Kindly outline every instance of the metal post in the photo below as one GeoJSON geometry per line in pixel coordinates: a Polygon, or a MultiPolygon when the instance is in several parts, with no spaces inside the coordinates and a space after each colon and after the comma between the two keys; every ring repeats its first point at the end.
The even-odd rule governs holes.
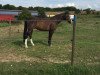
{"type": "Polygon", "coordinates": [[[73,27],[72,40],[72,48],[71,61],[71,65],[75,64],[74,63],[74,57],[75,45],[75,38],[76,26],[76,15],[74,15],[73,27]]]}
{"type": "Polygon", "coordinates": [[[9,31],[9,38],[11,35],[11,21],[10,19],[9,24],[10,24],[9,31]]]}

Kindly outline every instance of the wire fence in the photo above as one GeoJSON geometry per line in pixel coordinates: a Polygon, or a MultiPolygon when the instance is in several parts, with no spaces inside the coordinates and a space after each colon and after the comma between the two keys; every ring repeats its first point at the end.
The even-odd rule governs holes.
{"type": "MultiPolygon", "coordinates": [[[[82,75],[80,74],[86,75],[89,73],[87,67],[85,68],[81,66],[78,67],[79,68],[77,72],[76,73],[77,67],[72,67],[67,66],[63,65],[58,66],[57,64],[70,64],[71,62],[72,43],[72,26],[74,25],[69,24],[64,21],[60,24],[56,30],[53,35],[52,41],[52,45],[53,46],[49,47],[47,42],[48,38],[48,32],[42,32],[35,29],[33,31],[33,41],[35,45],[34,48],[28,41],[29,48],[27,49],[24,48],[23,38],[24,22],[22,21],[17,21],[18,23],[9,22],[11,23],[9,24],[3,23],[5,22],[0,23],[0,62],[24,62],[30,62],[24,65],[27,67],[27,64],[29,68],[25,68],[25,70],[27,69],[31,74],[31,67],[33,74],[33,69],[36,75],[41,74],[43,75],[48,74],[58,75],[69,74],[67,75],[75,74],[82,75]],[[45,67],[44,67],[42,63],[46,63],[54,64],[55,65],[50,65],[50,67],[46,69],[45,70],[46,64],[45,65],[45,67]],[[35,70],[33,66],[33,68],[32,68],[32,64],[34,67],[35,65],[35,70]],[[40,67],[39,63],[41,63],[42,64],[40,67]],[[37,64],[33,63],[35,62],[39,64],[37,64]],[[52,69],[50,71],[50,68],[54,68],[52,69]],[[83,69],[82,71],[80,70],[83,69]],[[65,68],[67,67],[67,69],[65,68]],[[49,73],[50,72],[52,73],[49,73]]],[[[100,22],[98,21],[93,22],[89,21],[85,22],[85,23],[78,20],[77,24],[76,25],[76,34],[75,39],[76,37],[75,46],[74,58],[74,63],[75,65],[82,64],[92,66],[96,66],[100,65],[100,42],[99,27],[100,22]]],[[[90,75],[95,75],[93,72],[94,70],[90,72],[90,75]]],[[[9,72],[13,74],[13,71],[12,70],[9,72]]],[[[12,63],[10,67],[13,67],[12,63]]],[[[6,69],[2,69],[2,73],[4,70],[6,69]]],[[[21,65],[18,67],[22,67],[21,65]]],[[[4,68],[3,66],[2,68],[4,68]]],[[[24,71],[23,73],[25,73],[24,71]]]]}

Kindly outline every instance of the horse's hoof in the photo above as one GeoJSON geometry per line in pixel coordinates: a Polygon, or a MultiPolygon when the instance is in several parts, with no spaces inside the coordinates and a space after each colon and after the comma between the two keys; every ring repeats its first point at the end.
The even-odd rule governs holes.
{"type": "Polygon", "coordinates": [[[35,46],[33,43],[32,46],[35,46]]]}
{"type": "Polygon", "coordinates": [[[24,47],[27,49],[29,47],[24,47]]]}
{"type": "Polygon", "coordinates": [[[49,45],[49,47],[52,47],[52,45],[49,45]]]}

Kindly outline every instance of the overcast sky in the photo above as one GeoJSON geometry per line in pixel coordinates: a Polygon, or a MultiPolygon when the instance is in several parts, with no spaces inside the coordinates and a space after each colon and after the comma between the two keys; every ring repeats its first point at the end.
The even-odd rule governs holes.
{"type": "Polygon", "coordinates": [[[27,7],[32,6],[33,7],[38,6],[49,7],[53,7],[51,8],[55,7],[59,7],[70,6],[74,6],[80,9],[92,8],[93,9],[100,10],[100,0],[0,0],[0,4],[4,5],[5,4],[11,4],[17,6],[23,6],[27,7]]]}

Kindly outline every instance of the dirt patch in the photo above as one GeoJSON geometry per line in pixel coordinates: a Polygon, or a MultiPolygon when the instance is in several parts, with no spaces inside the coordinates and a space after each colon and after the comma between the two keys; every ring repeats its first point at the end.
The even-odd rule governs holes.
{"type": "Polygon", "coordinates": [[[1,38],[6,38],[10,36],[16,35],[16,33],[22,33],[23,31],[23,27],[25,26],[21,25],[16,26],[18,25],[15,26],[3,27],[0,28],[0,38],[3,39],[1,38]]]}
{"type": "Polygon", "coordinates": [[[0,54],[0,62],[12,62],[10,61],[15,62],[28,61],[32,61],[30,62],[34,61],[32,62],[37,61],[39,60],[36,58],[29,57],[25,55],[21,55],[11,54],[12,53],[8,54],[4,53],[6,54],[0,54]]]}
{"type": "Polygon", "coordinates": [[[35,62],[42,63],[42,62],[53,63],[69,63],[71,61],[66,61],[68,60],[64,61],[58,60],[54,58],[43,58],[35,57],[31,57],[24,55],[20,55],[12,54],[8,54],[4,53],[6,54],[0,54],[0,62],[22,62],[20,61],[33,62],[31,63],[35,62]]]}

